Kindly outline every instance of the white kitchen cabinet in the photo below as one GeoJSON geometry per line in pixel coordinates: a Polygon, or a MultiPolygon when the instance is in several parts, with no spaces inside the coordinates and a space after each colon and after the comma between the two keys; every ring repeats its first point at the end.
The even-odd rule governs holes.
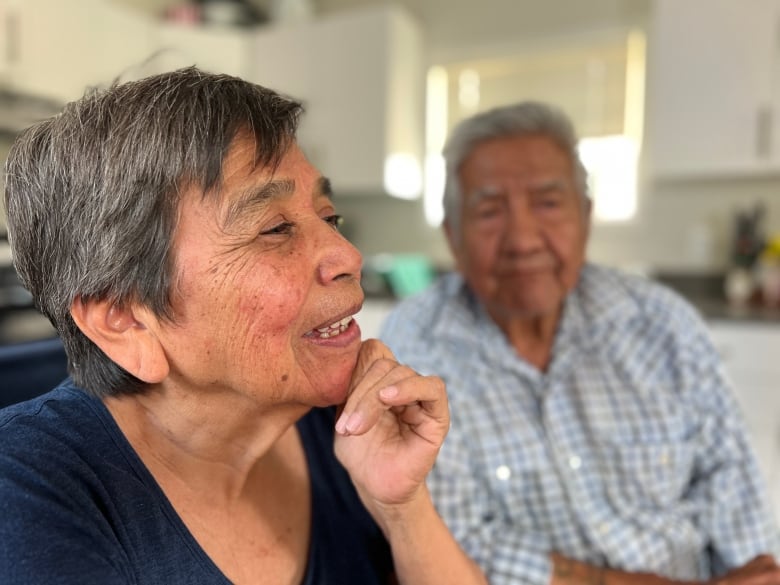
{"type": "Polygon", "coordinates": [[[698,178],[780,173],[780,53],[778,34],[780,23],[780,0],[751,0],[747,3],[730,0],[654,0],[648,40],[647,129],[649,163],[656,178],[698,178]]]}
{"type": "Polygon", "coordinates": [[[115,78],[130,79],[194,64],[206,69],[243,76],[250,74],[250,33],[242,30],[205,26],[179,26],[156,20],[108,0],[79,0],[75,2],[63,2],[59,0],[0,0],[0,22],[11,34],[5,36],[0,59],[0,79],[16,91],[59,100],[64,102],[79,98],[88,87],[109,85],[115,78]]]}
{"type": "Polygon", "coordinates": [[[150,73],[159,72],[195,65],[202,69],[247,78],[252,74],[251,34],[249,31],[217,26],[201,26],[179,25],[171,23],[160,23],[155,26],[153,40],[155,55],[148,68],[150,73]]]}
{"type": "Polygon", "coordinates": [[[129,79],[194,64],[204,69],[237,75],[301,99],[306,107],[298,138],[309,159],[330,179],[336,193],[367,195],[388,193],[412,199],[421,193],[424,126],[425,75],[422,32],[417,22],[398,5],[375,5],[293,24],[244,29],[181,26],[157,21],[106,0],[80,0],[74,3],[57,0],[0,0],[0,24],[13,32],[0,42],[0,81],[11,89],[64,102],[79,98],[90,85],[106,85],[116,78],[129,79]]]}
{"type": "Polygon", "coordinates": [[[5,86],[10,85],[10,77],[13,69],[15,56],[14,50],[16,45],[15,37],[17,13],[17,9],[16,5],[19,0],[0,0],[0,86],[5,86]]]}
{"type": "Polygon", "coordinates": [[[768,482],[776,516],[780,519],[780,359],[780,324],[766,324],[720,320],[714,320],[709,323],[713,340],[723,359],[726,370],[733,383],[735,392],[746,419],[761,468],[768,482]]]}
{"type": "Polygon", "coordinates": [[[421,163],[423,150],[424,76],[422,34],[417,23],[399,6],[385,5],[340,13],[304,23],[261,30],[254,38],[252,80],[303,100],[306,109],[299,136],[302,147],[314,165],[330,178],[337,193],[369,195],[386,193],[413,198],[421,193],[421,163]]]}
{"type": "Polygon", "coordinates": [[[4,6],[5,44],[3,69],[7,86],[19,92],[55,99],[65,102],[80,97],[88,87],[108,84],[117,76],[139,64],[149,55],[152,24],[150,20],[113,3],[102,0],[80,0],[76,2],[64,2],[52,0],[0,0],[4,6]]]}

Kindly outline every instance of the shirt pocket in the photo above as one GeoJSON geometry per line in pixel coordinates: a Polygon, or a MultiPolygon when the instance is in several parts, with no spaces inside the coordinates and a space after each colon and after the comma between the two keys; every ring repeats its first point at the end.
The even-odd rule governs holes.
{"type": "Polygon", "coordinates": [[[620,508],[627,506],[633,509],[665,509],[680,501],[691,482],[694,463],[694,448],[687,440],[676,443],[656,443],[612,445],[608,448],[604,458],[606,470],[604,480],[607,497],[613,505],[620,508]]]}

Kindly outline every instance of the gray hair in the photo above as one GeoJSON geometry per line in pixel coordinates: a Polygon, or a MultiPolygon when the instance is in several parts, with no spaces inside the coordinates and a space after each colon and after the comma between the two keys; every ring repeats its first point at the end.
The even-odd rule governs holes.
{"type": "Polygon", "coordinates": [[[14,142],[6,162],[5,206],[14,266],[39,309],[50,319],[63,342],[69,359],[69,371],[75,382],[98,397],[141,392],[147,385],[119,367],[79,330],[69,312],[75,298],[107,300],[120,306],[139,302],[159,317],[172,322],[171,287],[176,278],[172,242],[182,190],[194,185],[203,191],[203,197],[218,197],[221,185],[223,162],[236,136],[245,134],[255,140],[255,165],[275,168],[294,140],[302,105],[266,88],[226,75],[210,74],[192,67],[91,91],[56,116],[24,130],[14,142]]]}
{"type": "Polygon", "coordinates": [[[583,198],[587,199],[587,172],[581,161],[577,148],[578,139],[572,123],[563,111],[548,104],[532,101],[526,101],[510,105],[497,107],[475,115],[462,121],[454,128],[443,150],[446,172],[443,201],[445,214],[445,219],[456,236],[460,233],[462,194],[458,174],[461,166],[472,151],[478,144],[489,139],[512,136],[539,135],[548,137],[570,157],[574,168],[576,186],[583,198]]]}

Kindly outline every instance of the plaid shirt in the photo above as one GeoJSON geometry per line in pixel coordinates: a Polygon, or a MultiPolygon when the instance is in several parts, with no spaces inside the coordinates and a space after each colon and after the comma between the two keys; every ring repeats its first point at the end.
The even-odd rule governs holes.
{"type": "Polygon", "coordinates": [[[451,429],[428,480],[437,508],[465,550],[485,569],[493,585],[549,582],[551,575],[550,551],[595,565],[686,580],[705,579],[745,563],[759,553],[778,553],[778,534],[743,419],[703,322],[692,308],[672,292],[652,282],[593,265],[584,266],[577,288],[568,296],[547,372],[541,372],[519,357],[458,276],[450,273],[422,294],[401,302],[384,324],[381,336],[401,361],[426,374],[438,374],[447,384],[452,416],[451,429]]]}

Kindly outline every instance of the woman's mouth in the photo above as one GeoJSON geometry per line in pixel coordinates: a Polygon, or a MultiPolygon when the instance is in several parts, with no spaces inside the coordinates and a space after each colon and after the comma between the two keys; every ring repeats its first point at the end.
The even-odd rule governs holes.
{"type": "Polygon", "coordinates": [[[322,339],[326,339],[338,336],[345,331],[353,320],[353,316],[347,316],[329,325],[312,330],[306,333],[305,336],[318,338],[322,339]]]}

